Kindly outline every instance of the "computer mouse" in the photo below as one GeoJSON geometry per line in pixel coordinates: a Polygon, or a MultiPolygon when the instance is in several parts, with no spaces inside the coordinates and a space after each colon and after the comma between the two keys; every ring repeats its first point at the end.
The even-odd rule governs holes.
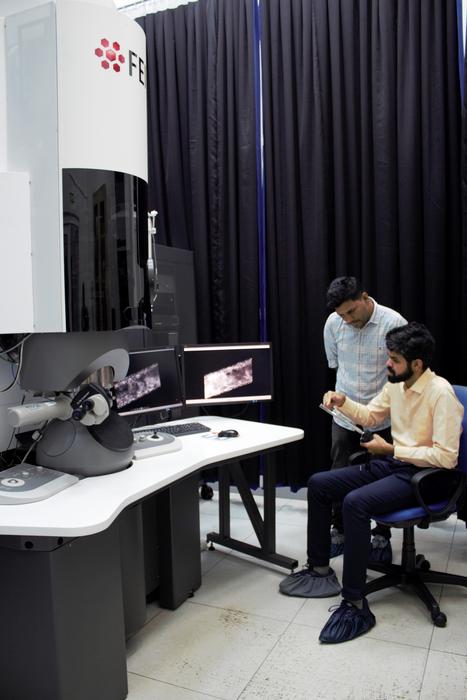
{"type": "Polygon", "coordinates": [[[222,437],[229,438],[237,437],[239,434],[237,430],[233,429],[225,429],[227,430],[223,430],[218,433],[218,437],[222,437]]]}

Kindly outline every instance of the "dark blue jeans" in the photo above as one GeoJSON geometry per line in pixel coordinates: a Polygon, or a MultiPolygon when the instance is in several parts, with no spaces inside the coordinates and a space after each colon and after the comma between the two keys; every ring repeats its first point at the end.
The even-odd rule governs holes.
{"type": "MultiPolygon", "coordinates": [[[[331,457],[332,462],[331,469],[338,469],[349,465],[349,458],[352,454],[362,450],[360,443],[360,436],[357,432],[349,430],[340,426],[334,421],[332,423],[332,432],[331,457]]],[[[336,501],[333,505],[332,527],[336,529],[339,533],[344,533],[344,528],[342,512],[342,504],[336,501]]],[[[381,525],[377,525],[373,534],[380,534],[390,540],[391,534],[390,528],[381,525]]],[[[375,431],[388,442],[392,443],[392,437],[390,428],[375,431]]]]}
{"type": "Polygon", "coordinates": [[[329,563],[330,541],[330,529],[332,514],[332,503],[341,500],[345,535],[342,597],[351,600],[358,600],[362,598],[365,585],[370,542],[371,517],[414,505],[414,496],[410,480],[418,468],[389,457],[373,459],[365,465],[350,466],[328,472],[320,472],[312,475],[308,483],[308,540],[307,545],[308,563],[313,566],[325,566],[329,563]]]}

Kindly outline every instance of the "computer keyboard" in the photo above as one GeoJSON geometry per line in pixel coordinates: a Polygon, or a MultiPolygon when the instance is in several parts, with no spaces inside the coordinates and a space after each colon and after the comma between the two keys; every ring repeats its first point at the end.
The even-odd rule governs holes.
{"type": "Polygon", "coordinates": [[[133,428],[133,431],[135,442],[151,436],[157,433],[163,433],[174,436],[182,436],[199,433],[210,432],[211,429],[201,423],[195,422],[185,422],[187,423],[165,424],[156,424],[139,428],[133,428]]]}
{"type": "Polygon", "coordinates": [[[186,423],[179,423],[171,425],[168,424],[159,426],[154,426],[154,432],[163,433],[167,433],[174,436],[182,436],[199,433],[210,432],[210,428],[198,422],[188,422],[186,423]]]}

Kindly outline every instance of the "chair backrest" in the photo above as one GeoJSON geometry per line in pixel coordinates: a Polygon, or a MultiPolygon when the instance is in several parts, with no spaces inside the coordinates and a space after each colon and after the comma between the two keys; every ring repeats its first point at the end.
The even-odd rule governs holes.
{"type": "Polygon", "coordinates": [[[467,473],[467,387],[459,385],[453,385],[454,391],[458,399],[464,407],[464,414],[462,422],[462,427],[463,429],[460,441],[458,464],[458,468],[467,473]]]}

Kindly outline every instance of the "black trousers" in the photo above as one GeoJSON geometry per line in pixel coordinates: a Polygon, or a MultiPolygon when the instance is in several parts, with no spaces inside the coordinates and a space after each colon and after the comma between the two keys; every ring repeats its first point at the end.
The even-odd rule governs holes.
{"type": "MultiPolygon", "coordinates": [[[[331,461],[332,459],[331,469],[339,469],[349,464],[349,457],[356,452],[362,449],[360,443],[360,435],[355,431],[348,430],[340,426],[333,420],[332,425],[331,461]]],[[[341,502],[335,502],[333,506],[332,527],[336,529],[339,533],[344,533],[344,527],[342,513],[342,506],[341,502]]],[[[390,528],[381,525],[377,525],[373,534],[380,534],[390,539],[391,535],[390,528]]],[[[380,431],[375,431],[385,440],[392,443],[392,438],[390,428],[387,428],[380,431]]]]}
{"type": "Polygon", "coordinates": [[[341,501],[345,534],[342,597],[351,600],[358,600],[362,598],[366,579],[366,571],[369,553],[371,517],[414,505],[414,495],[410,480],[418,467],[398,461],[391,457],[378,459],[373,459],[365,465],[348,466],[335,471],[321,472],[312,475],[308,483],[308,518],[307,547],[308,563],[312,566],[325,566],[329,564],[330,541],[330,530],[333,501],[341,501]]]}

